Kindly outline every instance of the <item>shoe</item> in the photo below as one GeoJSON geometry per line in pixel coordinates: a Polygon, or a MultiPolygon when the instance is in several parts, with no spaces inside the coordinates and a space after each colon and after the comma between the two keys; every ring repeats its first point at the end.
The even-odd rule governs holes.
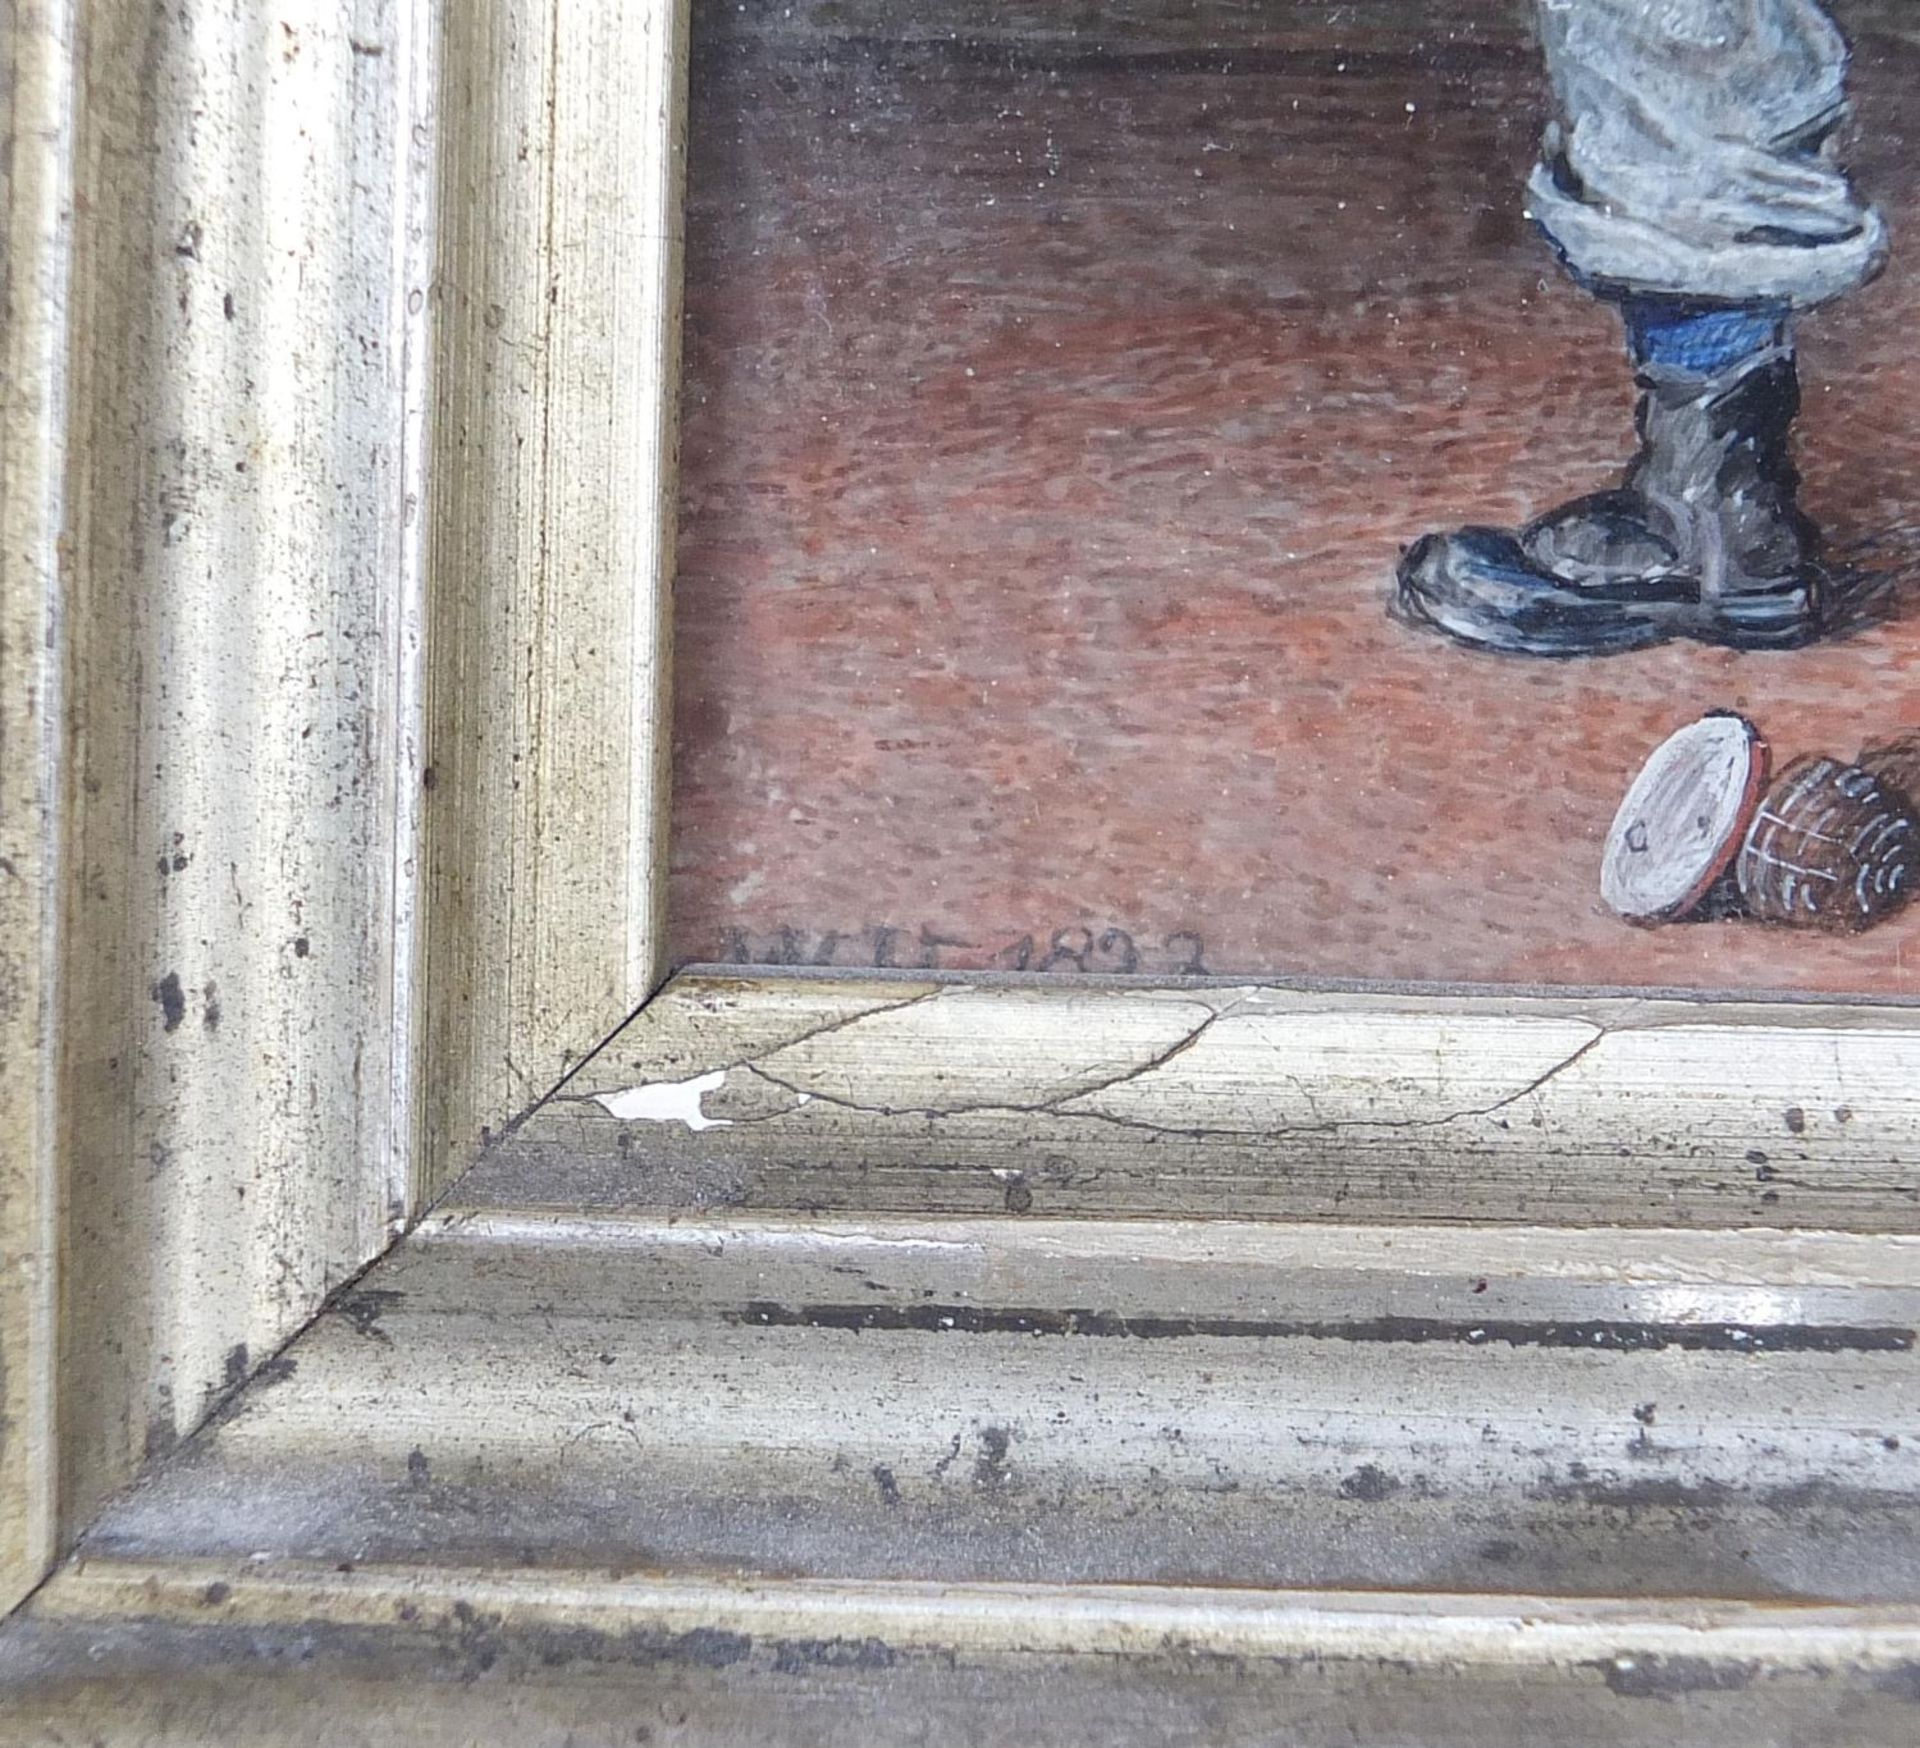
{"type": "Polygon", "coordinates": [[[1554,657],[1620,653],[1682,636],[1743,649],[1795,648],[1821,634],[1830,591],[1819,558],[1819,531],[1799,509],[1788,437],[1801,400],[1792,347],[1783,339],[1710,370],[1643,358],[1637,369],[1639,450],[1620,488],[1576,500],[1514,532],[1477,526],[1424,537],[1406,553],[1398,570],[1398,615],[1485,650],[1554,657]]]}

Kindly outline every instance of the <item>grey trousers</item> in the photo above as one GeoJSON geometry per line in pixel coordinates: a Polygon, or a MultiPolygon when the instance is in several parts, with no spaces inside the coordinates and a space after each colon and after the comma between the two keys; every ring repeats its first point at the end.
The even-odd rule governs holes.
{"type": "Polygon", "coordinates": [[[1858,199],[1834,156],[1834,134],[1846,114],[1847,45],[1816,0],[1536,0],[1557,111],[1528,190],[1528,209],[1578,277],[1607,296],[1664,293],[1715,301],[1815,304],[1852,289],[1879,268],[1888,243],[1880,216],[1858,199]]]}

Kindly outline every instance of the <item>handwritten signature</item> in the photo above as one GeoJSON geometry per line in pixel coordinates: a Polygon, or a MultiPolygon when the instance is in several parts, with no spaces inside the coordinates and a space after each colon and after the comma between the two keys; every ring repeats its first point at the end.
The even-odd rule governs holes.
{"type": "Polygon", "coordinates": [[[899,969],[999,969],[1050,973],[1187,976],[1208,975],[1203,937],[1186,929],[1143,941],[1126,928],[1069,926],[1041,934],[996,935],[983,942],[947,934],[923,923],[916,932],[899,926],[872,926],[856,931],[812,931],[786,925],[768,932],[731,927],[724,931],[718,962],[755,965],[899,969]]]}

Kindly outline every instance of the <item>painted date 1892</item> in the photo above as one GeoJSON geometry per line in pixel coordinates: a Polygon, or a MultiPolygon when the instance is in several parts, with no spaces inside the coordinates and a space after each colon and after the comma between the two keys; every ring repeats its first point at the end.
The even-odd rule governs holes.
{"type": "Polygon", "coordinates": [[[1069,974],[1196,976],[1208,974],[1203,937],[1188,929],[1142,938],[1123,928],[1080,925],[982,940],[961,938],[922,924],[916,931],[896,926],[871,926],[857,931],[809,930],[788,926],[765,932],[736,927],[725,930],[719,960],[724,963],[784,966],[923,969],[992,969],[1069,974]]]}

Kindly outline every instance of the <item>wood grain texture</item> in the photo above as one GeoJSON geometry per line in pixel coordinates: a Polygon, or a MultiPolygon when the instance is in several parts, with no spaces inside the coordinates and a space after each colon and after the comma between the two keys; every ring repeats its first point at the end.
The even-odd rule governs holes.
{"type": "Polygon", "coordinates": [[[649,994],[661,975],[667,676],[677,362],[684,0],[515,0],[509,4],[450,8],[447,17],[429,567],[432,660],[428,734],[427,1121],[418,1193],[429,1197],[492,1130],[524,1109],[649,994]]]}
{"type": "Polygon", "coordinates": [[[1914,1020],[1905,1010],[1644,1000],[1320,992],[1271,986],[1146,988],[1040,979],[979,981],[683,974],[551,1102],[481,1161],[460,1194],[482,1205],[1255,1216],[1316,1220],[1535,1222],[1567,1225],[1792,1226],[1887,1232],[1920,1229],[1920,1101],[1913,1082],[1914,1020]],[[651,1118],[617,1116],[652,1087],[651,1118]]]}
{"type": "Polygon", "coordinates": [[[53,1397],[57,1154],[52,1073],[58,1033],[58,835],[61,737],[59,536],[62,524],[68,259],[71,241],[71,17],[66,7],[19,8],[10,1],[0,7],[0,106],[7,116],[0,156],[0,583],[0,1613],[40,1579],[52,1556],[55,1531],[53,1397]]]}
{"type": "Polygon", "coordinates": [[[405,1213],[408,976],[402,928],[415,856],[400,799],[412,789],[404,673],[419,627],[410,612],[406,525],[418,458],[408,447],[404,386],[418,361],[424,286],[409,282],[425,158],[411,143],[427,83],[423,8],[391,0],[234,9],[197,1],[180,7],[81,6],[70,67],[77,121],[62,611],[68,634],[61,1000],[60,1513],[68,1537],[140,1466],[189,1430],[386,1241],[405,1213]]]}

